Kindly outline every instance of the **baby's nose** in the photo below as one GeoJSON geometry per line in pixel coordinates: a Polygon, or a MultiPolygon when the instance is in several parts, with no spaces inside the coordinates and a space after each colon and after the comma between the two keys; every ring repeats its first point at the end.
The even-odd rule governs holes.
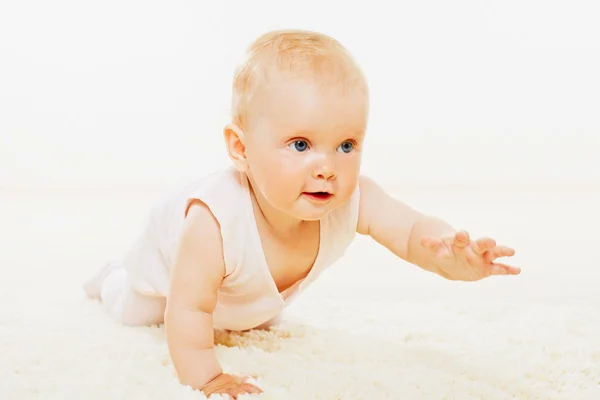
{"type": "Polygon", "coordinates": [[[335,169],[332,164],[328,163],[324,163],[320,165],[318,165],[320,166],[314,169],[313,176],[317,179],[324,180],[328,180],[334,177],[335,177],[335,169]]]}

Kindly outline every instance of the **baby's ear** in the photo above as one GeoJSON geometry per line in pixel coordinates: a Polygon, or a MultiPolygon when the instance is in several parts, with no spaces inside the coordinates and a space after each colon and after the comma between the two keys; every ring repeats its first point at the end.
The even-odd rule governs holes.
{"type": "Polygon", "coordinates": [[[227,124],[224,129],[224,137],[229,157],[233,162],[237,170],[244,173],[247,169],[247,161],[245,151],[246,151],[244,133],[236,124],[227,124]]]}

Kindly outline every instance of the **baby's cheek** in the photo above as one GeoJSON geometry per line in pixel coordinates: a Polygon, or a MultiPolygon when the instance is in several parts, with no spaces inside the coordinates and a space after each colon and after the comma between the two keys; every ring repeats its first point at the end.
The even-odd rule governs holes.
{"type": "Polygon", "coordinates": [[[356,189],[358,185],[358,177],[355,179],[349,180],[342,185],[341,186],[339,192],[340,202],[344,202],[348,201],[353,194],[356,189]]]}
{"type": "MultiPolygon", "coordinates": [[[[292,202],[295,198],[295,187],[293,187],[293,180],[276,178],[275,179],[271,179],[263,186],[264,190],[263,194],[270,203],[278,206],[279,207],[288,207],[290,202],[292,202]]],[[[280,176],[282,175],[278,174],[276,175],[280,176]]]]}

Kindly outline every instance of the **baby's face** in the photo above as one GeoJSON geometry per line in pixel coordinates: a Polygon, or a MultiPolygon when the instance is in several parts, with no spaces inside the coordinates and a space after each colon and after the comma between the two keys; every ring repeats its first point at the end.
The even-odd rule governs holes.
{"type": "Polygon", "coordinates": [[[338,87],[323,87],[301,80],[282,77],[273,81],[257,95],[246,132],[246,154],[250,178],[254,186],[272,207],[301,220],[318,220],[347,201],[357,186],[360,172],[361,155],[368,117],[368,98],[359,88],[343,91],[338,87]]]}

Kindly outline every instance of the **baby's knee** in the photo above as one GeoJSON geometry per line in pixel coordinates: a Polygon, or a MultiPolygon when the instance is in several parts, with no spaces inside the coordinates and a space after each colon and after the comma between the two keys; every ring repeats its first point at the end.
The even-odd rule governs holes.
{"type": "Polygon", "coordinates": [[[142,310],[124,310],[124,312],[113,312],[113,318],[118,322],[123,325],[131,327],[159,325],[164,322],[164,308],[160,307],[150,310],[146,309],[142,310]]]}
{"type": "MultiPolygon", "coordinates": [[[[121,324],[127,326],[143,326],[158,325],[164,323],[164,315],[166,304],[166,299],[162,298],[148,298],[138,298],[133,301],[126,301],[120,302],[112,310],[108,310],[112,317],[114,319],[121,324]]],[[[143,296],[138,294],[136,296],[143,296]]]]}
{"type": "Polygon", "coordinates": [[[142,295],[134,290],[129,283],[126,277],[126,271],[121,270],[108,276],[103,289],[102,298],[103,305],[108,314],[115,320],[120,323],[127,326],[144,326],[161,324],[164,320],[164,314],[166,306],[166,298],[162,297],[153,297],[142,295]]]}

